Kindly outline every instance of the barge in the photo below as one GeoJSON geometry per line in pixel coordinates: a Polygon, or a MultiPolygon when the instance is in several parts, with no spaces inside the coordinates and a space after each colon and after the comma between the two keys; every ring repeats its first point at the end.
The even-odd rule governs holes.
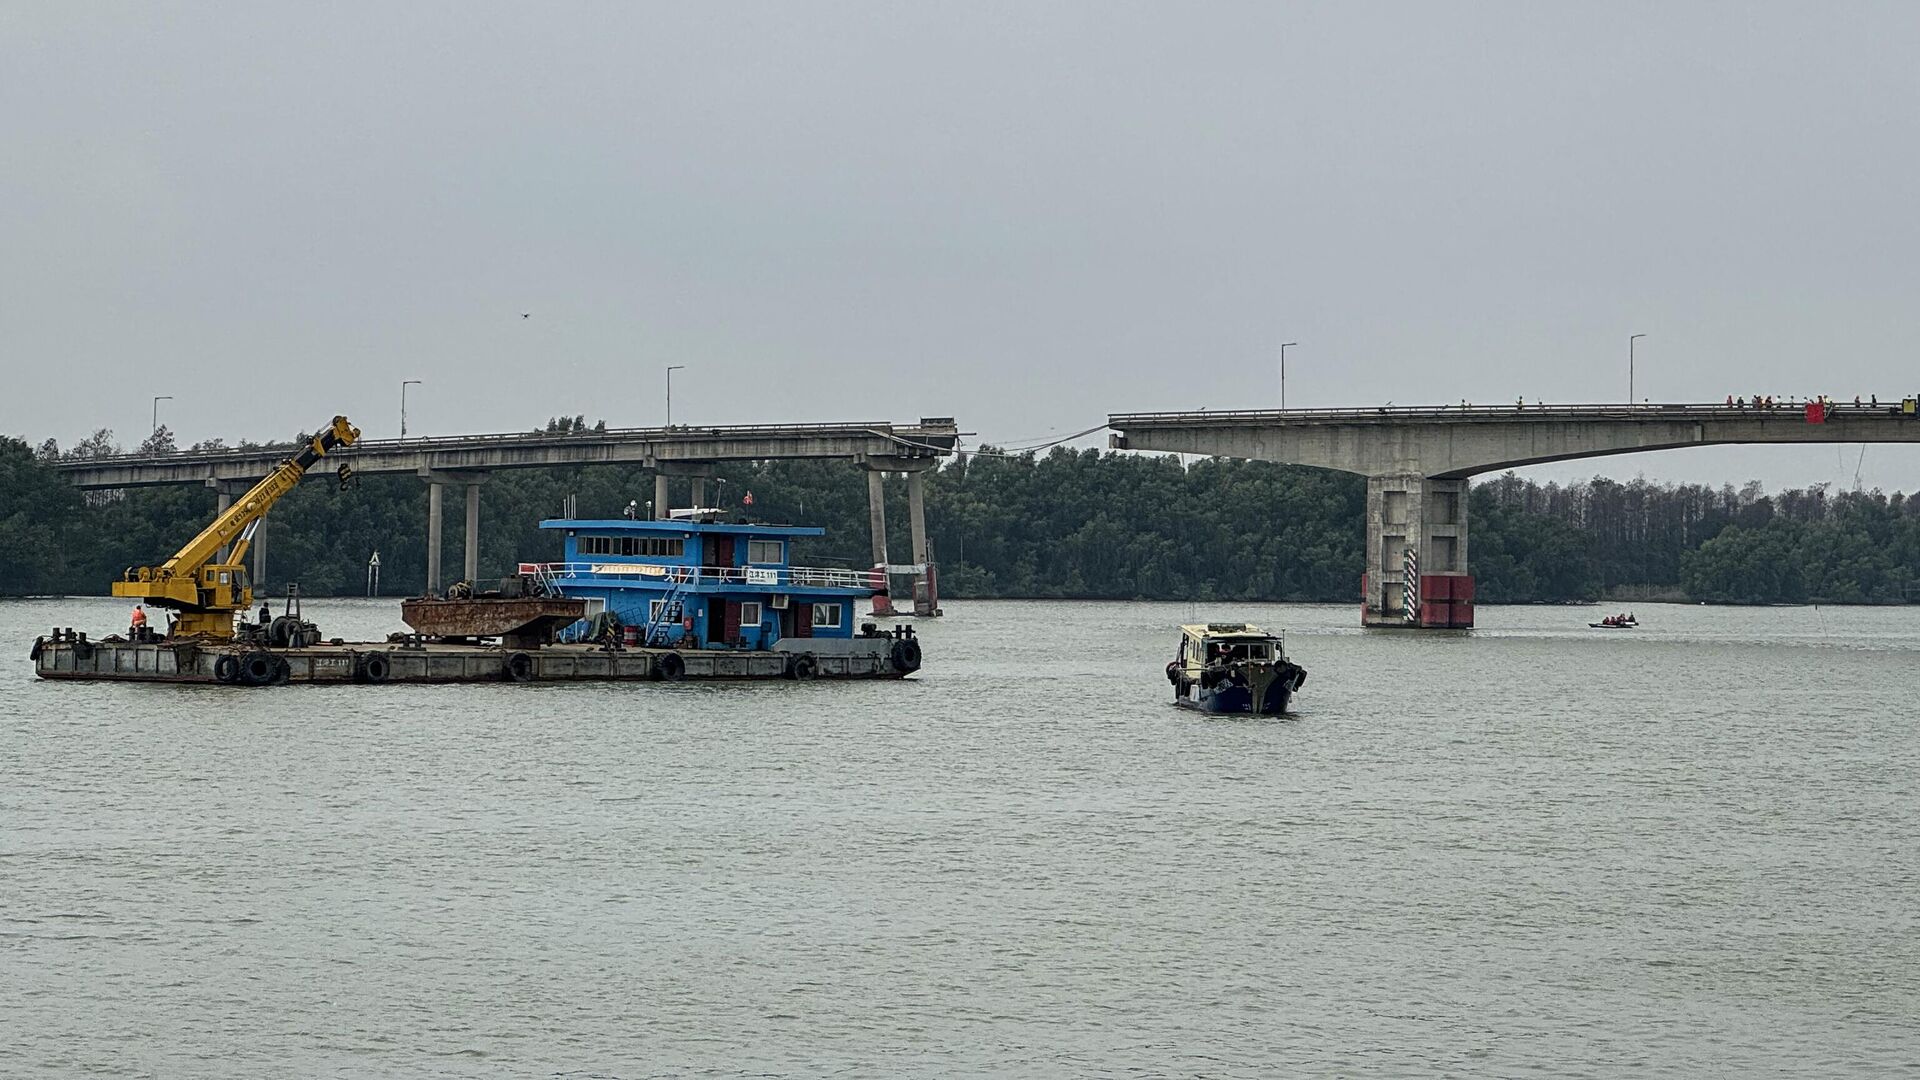
{"type": "Polygon", "coordinates": [[[162,639],[141,642],[117,637],[94,641],[67,629],[36,640],[31,653],[39,676],[46,679],[271,686],[292,683],[428,683],[622,681],[677,681],[685,679],[880,679],[905,677],[919,667],[919,646],[909,627],[887,632],[871,630],[836,643],[817,641],[805,647],[758,650],[721,650],[626,647],[621,643],[553,643],[516,648],[503,645],[452,643],[416,635],[396,635],[401,640],[376,643],[333,641],[282,649],[263,644],[162,639]]]}

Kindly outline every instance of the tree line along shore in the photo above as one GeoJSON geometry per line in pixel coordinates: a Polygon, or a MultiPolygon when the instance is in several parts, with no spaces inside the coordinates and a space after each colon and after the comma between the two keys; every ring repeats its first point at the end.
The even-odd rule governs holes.
{"type": "MultiPolygon", "coordinates": [[[[1057,448],[1044,455],[971,454],[946,462],[927,478],[927,516],[943,597],[1356,602],[1364,558],[1365,481],[1357,476],[1263,462],[1201,460],[1057,448]]],[[[1767,493],[1755,482],[1740,487],[1595,480],[1543,485],[1510,473],[1476,481],[1471,491],[1469,561],[1481,603],[1576,602],[1624,593],[1729,604],[1920,602],[1920,497],[1816,487],[1767,493]]],[[[183,487],[81,493],[49,468],[52,461],[120,452],[108,431],[69,449],[0,436],[0,595],[101,594],[126,567],[160,562],[212,518],[216,496],[205,488],[183,487]]],[[[417,595],[425,586],[426,487],[416,477],[368,476],[342,486],[322,468],[266,518],[267,593],[297,579],[305,595],[364,595],[370,554],[380,553],[382,595],[417,595]]],[[[751,520],[823,526],[827,536],[798,544],[795,561],[858,566],[871,562],[865,484],[846,462],[800,462],[721,464],[708,501],[751,520]]],[[[482,490],[481,575],[506,575],[520,562],[557,560],[560,538],[536,527],[572,494],[580,517],[612,517],[652,497],[651,475],[639,467],[595,466],[496,472],[482,490]]],[[[905,492],[890,486],[889,551],[906,562],[905,492]]],[[[457,521],[446,529],[445,566],[459,567],[465,538],[457,521]]],[[[172,449],[164,427],[139,449],[172,449]]],[[[558,418],[545,431],[586,426],[583,418],[558,418]]]]}

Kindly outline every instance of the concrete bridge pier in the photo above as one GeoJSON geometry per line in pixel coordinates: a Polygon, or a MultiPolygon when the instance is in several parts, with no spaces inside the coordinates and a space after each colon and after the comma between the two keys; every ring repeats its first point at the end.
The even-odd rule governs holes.
{"type": "MultiPolygon", "coordinates": [[[[210,478],[204,483],[216,492],[217,502],[216,514],[224,514],[231,506],[235,498],[244,494],[256,484],[258,480],[238,480],[210,478]]],[[[227,562],[230,552],[230,547],[224,544],[216,557],[217,561],[223,563],[227,562]]]]}
{"type": "Polygon", "coordinates": [[[875,596],[873,610],[876,615],[897,615],[898,600],[894,592],[895,575],[911,576],[913,609],[916,616],[932,617],[940,614],[926,528],[924,473],[936,463],[933,459],[883,456],[866,456],[860,462],[867,471],[870,525],[874,566],[885,574],[887,593],[875,596]],[[908,485],[910,538],[914,563],[893,565],[888,558],[884,479],[888,472],[905,473],[908,485]]]}
{"type": "Polygon", "coordinates": [[[428,483],[427,566],[426,595],[439,596],[443,587],[442,569],[444,488],[450,484],[466,485],[466,530],[464,560],[465,580],[472,581],[478,570],[479,536],[479,485],[484,482],[487,473],[451,471],[422,468],[418,474],[428,483]]]}
{"type": "Polygon", "coordinates": [[[714,476],[715,468],[714,463],[686,462],[655,462],[650,465],[655,469],[654,516],[655,520],[668,520],[671,516],[671,482],[673,477],[688,477],[691,483],[691,505],[697,507],[703,505],[706,493],[706,482],[714,476]]]}
{"type": "Polygon", "coordinates": [[[1469,628],[1473,625],[1473,580],[1468,573],[1468,481],[1401,473],[1368,476],[1367,513],[1368,568],[1363,578],[1363,624],[1370,627],[1469,628]]]}

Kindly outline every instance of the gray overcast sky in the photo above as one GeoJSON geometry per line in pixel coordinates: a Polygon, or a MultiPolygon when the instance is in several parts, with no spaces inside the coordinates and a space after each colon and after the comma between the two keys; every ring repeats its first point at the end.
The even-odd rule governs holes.
{"type": "MultiPolygon", "coordinates": [[[[758,4],[257,4],[181,7],[14,2],[0,8],[0,431],[70,443],[100,425],[143,438],[153,394],[182,440],[283,435],[344,411],[373,436],[395,434],[399,379],[424,378],[409,400],[416,434],[523,429],[564,413],[629,425],[661,422],[663,365],[676,362],[676,420],[720,423],[953,416],[999,442],[1082,430],[1114,410],[1272,405],[1277,340],[1294,340],[1287,393],[1293,405],[1625,398],[1627,335],[1643,331],[1639,389],[1656,399],[1720,399],[1728,393],[1891,395],[1920,391],[1920,183],[1920,4],[758,4]]],[[[1541,474],[1851,484],[1858,448],[1719,448],[1558,465],[1541,474]]],[[[1920,488],[1920,448],[1869,447],[1861,476],[1868,486],[1920,488]]]]}

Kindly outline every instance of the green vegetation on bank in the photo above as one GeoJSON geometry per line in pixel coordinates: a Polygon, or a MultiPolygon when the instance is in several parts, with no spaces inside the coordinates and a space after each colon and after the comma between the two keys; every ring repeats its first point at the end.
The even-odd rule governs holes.
{"type": "MultiPolygon", "coordinates": [[[[1365,485],[1360,477],[1260,462],[1209,460],[1185,466],[1171,458],[1057,449],[1044,456],[969,455],[928,475],[926,508],[943,594],[952,597],[1049,597],[1356,602],[1363,561],[1365,485]]],[[[1510,474],[1477,482],[1471,496],[1469,557],[1482,603],[1591,599],[1620,587],[1679,590],[1692,599],[1726,603],[1808,602],[1891,603],[1920,601],[1920,499],[1814,488],[1767,495],[1754,483],[1738,489],[1609,481],[1541,485],[1510,474]]],[[[59,479],[49,462],[117,453],[110,433],[102,432],[67,451],[0,437],[0,595],[101,592],[126,566],[160,562],[215,513],[212,491],[183,487],[82,494],[59,479]]],[[[426,487],[411,476],[365,477],[342,489],[323,468],[273,510],[264,526],[269,590],[295,578],[313,595],[364,593],[369,555],[380,551],[384,594],[414,594],[424,589],[426,487]]],[[[613,516],[652,497],[652,476],[640,468],[592,467],[495,472],[482,487],[482,576],[506,574],[517,562],[557,559],[559,539],[536,528],[572,494],[582,517],[613,516]]],[[[824,526],[828,534],[795,551],[800,562],[863,566],[870,561],[865,486],[857,469],[836,461],[722,465],[710,501],[739,513],[750,490],[752,519],[824,526]]],[[[904,483],[890,480],[889,549],[897,562],[908,556],[904,483]]],[[[462,514],[449,511],[443,565],[457,573],[464,544],[462,514]]],[[[173,449],[164,429],[140,449],[173,449]]],[[[586,425],[574,417],[548,422],[547,431],[586,425]]]]}

